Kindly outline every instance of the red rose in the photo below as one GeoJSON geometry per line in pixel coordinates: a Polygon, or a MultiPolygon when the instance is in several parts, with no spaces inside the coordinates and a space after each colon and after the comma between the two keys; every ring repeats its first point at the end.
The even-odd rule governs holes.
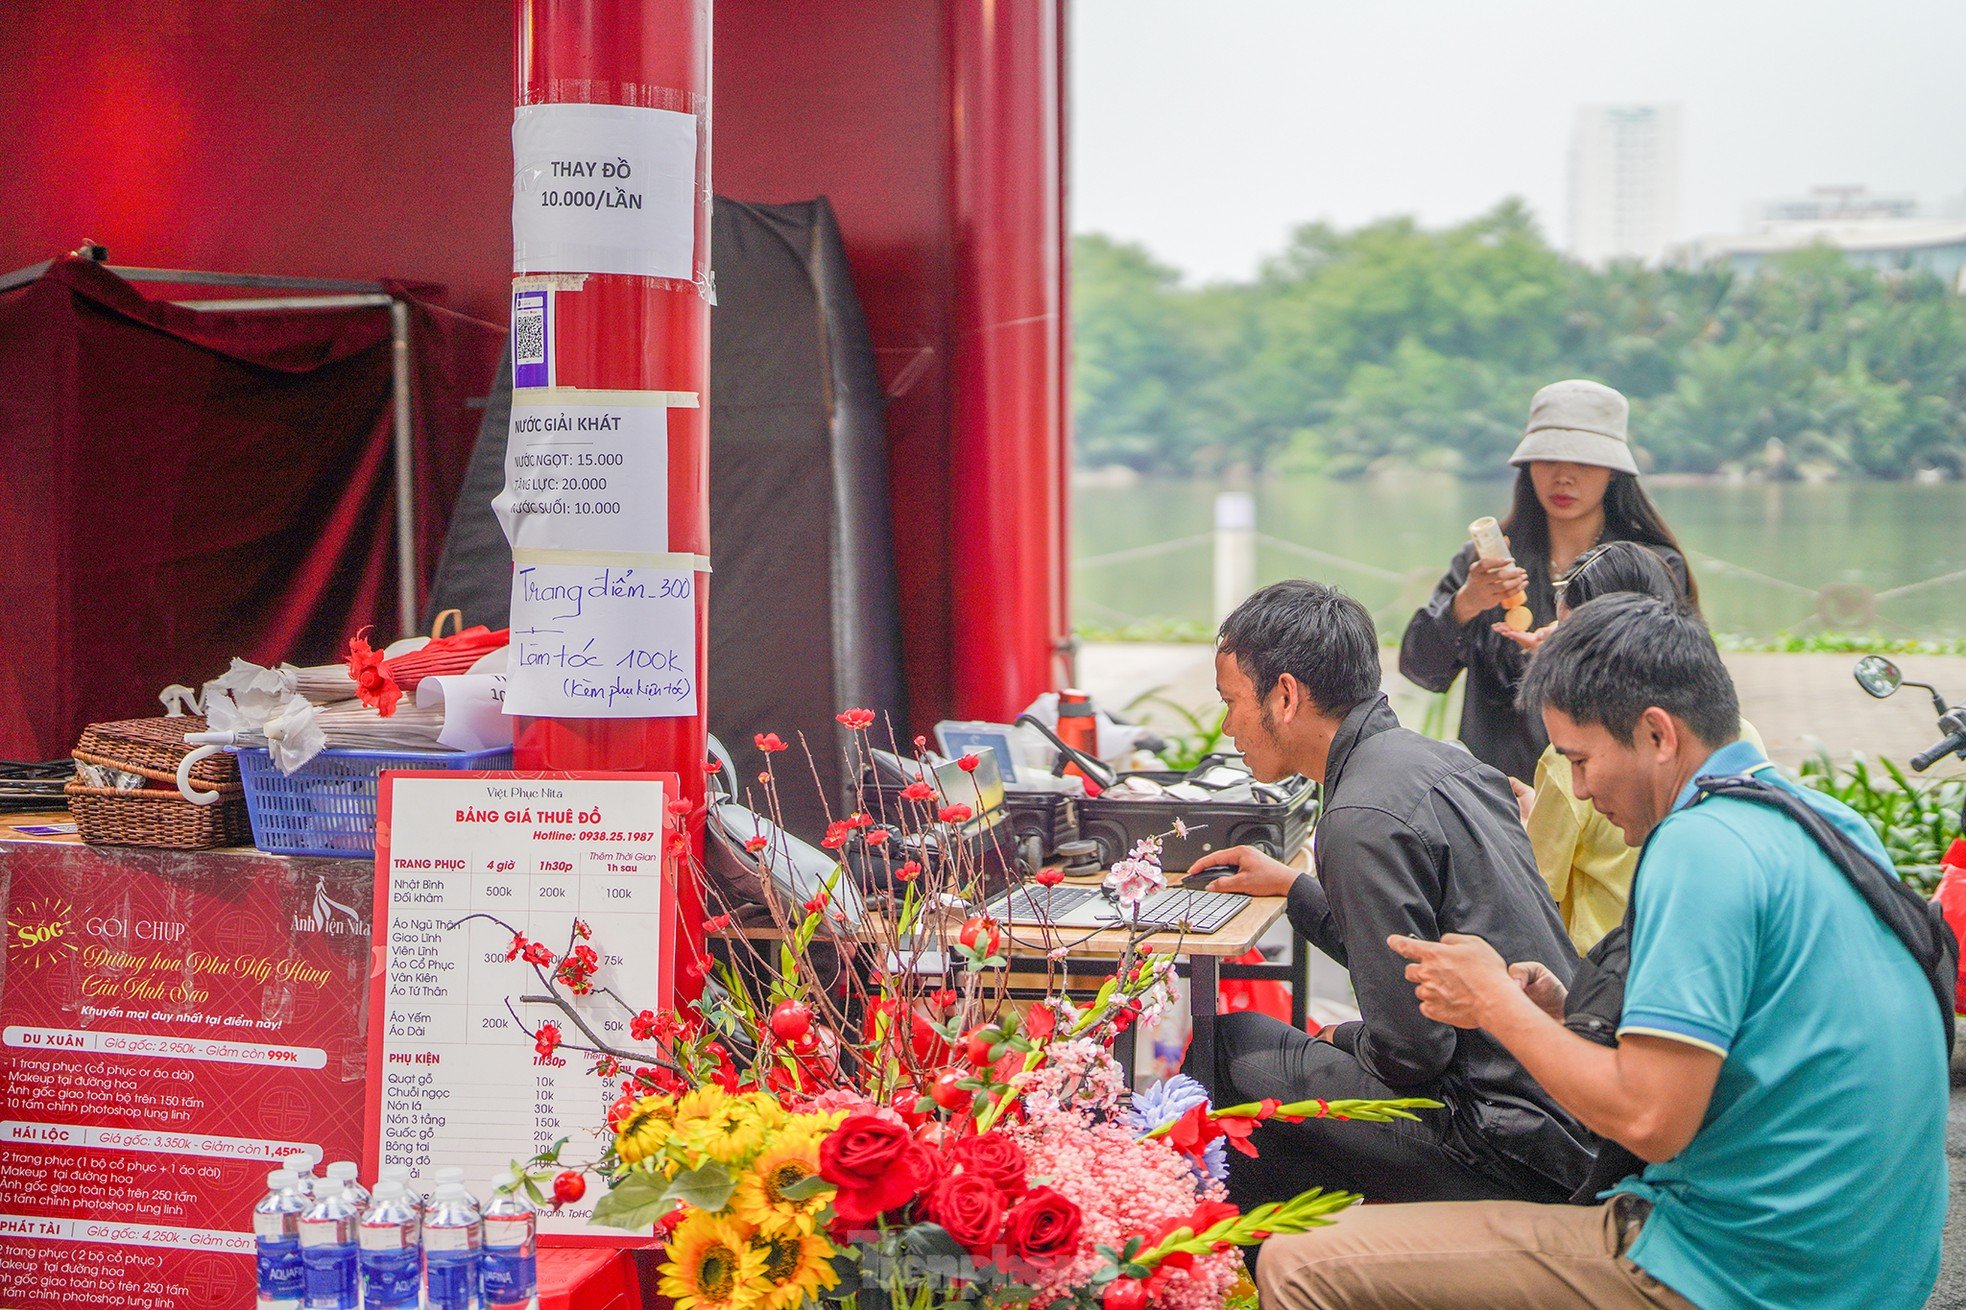
{"type": "Polygon", "coordinates": [[[967,1139],[957,1144],[952,1153],[952,1163],[968,1174],[980,1177],[990,1182],[1010,1201],[1014,1201],[1026,1192],[1028,1163],[1024,1152],[1003,1133],[993,1131],[967,1139]]]}
{"type": "Polygon", "coordinates": [[[917,1168],[899,1167],[913,1142],[906,1126],[877,1115],[863,1112],[851,1115],[820,1144],[820,1176],[837,1188],[833,1206],[837,1222],[845,1231],[869,1227],[880,1214],[906,1202],[916,1194],[917,1168]]]}
{"type": "Polygon", "coordinates": [[[1048,1269],[1069,1261],[1077,1255],[1081,1233],[1082,1212],[1075,1203],[1049,1187],[1041,1187],[1031,1191],[1013,1207],[1007,1218],[1005,1237],[1012,1254],[1022,1261],[1037,1268],[1048,1269]]]}
{"type": "Polygon", "coordinates": [[[997,1187],[986,1178],[972,1173],[961,1173],[944,1178],[929,1195],[927,1209],[930,1218],[948,1232],[952,1239],[979,1258],[986,1258],[996,1243],[1005,1219],[1005,1201],[997,1187]]]}

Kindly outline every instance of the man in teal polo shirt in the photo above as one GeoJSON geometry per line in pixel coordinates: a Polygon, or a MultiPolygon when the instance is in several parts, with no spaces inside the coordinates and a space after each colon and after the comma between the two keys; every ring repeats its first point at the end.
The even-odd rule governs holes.
{"type": "Polygon", "coordinates": [[[1907,1309],[1924,1305],[1936,1278],[1947,1195],[1944,1148],[1947,1084],[1940,1015],[1922,969],[1809,834],[1776,810],[1724,796],[1695,802],[1699,777],[1753,773],[1796,792],[1888,869],[1886,853],[1860,818],[1836,801],[1780,780],[1759,750],[1738,738],[1738,698],[1710,637],[1696,615],[1657,599],[1613,595],[1581,607],[1544,645],[1530,668],[1523,696],[1542,711],[1553,745],[1571,761],[1574,789],[1645,848],[1636,882],[1632,956],[1617,1047],[1597,1046],[1561,1026],[1562,993],[1532,961],[1508,965],[1480,938],[1391,939],[1430,1018],[1491,1033],[1580,1121],[1650,1163],[1598,1205],[1561,1207],[1499,1202],[1369,1207],[1348,1212],[1332,1227],[1264,1244],[1257,1276],[1266,1310],[1308,1307],[1640,1306],[1743,1310],[1753,1307],[1907,1309]]]}

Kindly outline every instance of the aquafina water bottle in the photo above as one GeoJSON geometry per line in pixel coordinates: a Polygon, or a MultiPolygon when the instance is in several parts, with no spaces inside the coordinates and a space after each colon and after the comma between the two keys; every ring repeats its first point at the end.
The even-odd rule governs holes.
{"type": "Polygon", "coordinates": [[[362,1216],[358,1230],[359,1260],[365,1310],[413,1310],[420,1305],[422,1286],[422,1259],[419,1217],[399,1181],[385,1179],[378,1182],[369,1208],[362,1216]]]}
{"type": "Polygon", "coordinates": [[[486,1310],[522,1310],[531,1303],[537,1291],[536,1250],[537,1212],[521,1189],[520,1179],[509,1171],[494,1182],[494,1189],[483,1210],[482,1293],[486,1310]]]}
{"type": "Polygon", "coordinates": [[[444,1182],[439,1184],[425,1215],[423,1227],[427,1310],[480,1310],[482,1216],[460,1182],[444,1182]]]}
{"type": "Polygon", "coordinates": [[[271,1172],[267,1179],[268,1192],[253,1209],[253,1224],[256,1242],[258,1310],[300,1310],[305,1284],[298,1234],[298,1219],[309,1203],[300,1191],[297,1177],[291,1170],[282,1169],[271,1172]]]}
{"type": "Polygon", "coordinates": [[[298,1233],[305,1278],[304,1310],[359,1310],[358,1254],[355,1235],[361,1212],[351,1197],[341,1190],[322,1185],[314,1202],[299,1218],[298,1233]]]}

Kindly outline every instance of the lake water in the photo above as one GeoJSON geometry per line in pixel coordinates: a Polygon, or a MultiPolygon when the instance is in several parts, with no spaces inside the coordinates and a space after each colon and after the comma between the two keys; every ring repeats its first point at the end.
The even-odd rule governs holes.
{"type": "MultiPolygon", "coordinates": [[[[1717,631],[1761,638],[1825,631],[1874,633],[1903,638],[1966,636],[1966,484],[1841,483],[1824,485],[1715,483],[1648,487],[1689,552],[1708,618],[1717,631]]],[[[1462,543],[1471,518],[1506,512],[1509,485],[1428,478],[1351,482],[1288,476],[1249,486],[1256,503],[1258,583],[1299,575],[1341,585],[1369,606],[1383,629],[1399,630],[1462,543]]],[[[1072,496],[1073,608],[1077,624],[1103,629],[1171,621],[1200,625],[1211,620],[1213,504],[1221,485],[1201,480],[1145,480],[1125,486],[1079,484],[1072,496]],[[1204,539],[1157,551],[1153,547],[1197,537],[1204,539]]]]}

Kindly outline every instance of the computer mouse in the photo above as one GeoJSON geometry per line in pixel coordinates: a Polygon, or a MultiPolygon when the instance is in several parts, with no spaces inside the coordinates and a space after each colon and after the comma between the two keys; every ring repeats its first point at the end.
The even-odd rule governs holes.
{"type": "Polygon", "coordinates": [[[1183,878],[1181,884],[1185,889],[1198,890],[1205,889],[1217,880],[1239,872],[1234,867],[1218,866],[1191,873],[1183,878]]]}

